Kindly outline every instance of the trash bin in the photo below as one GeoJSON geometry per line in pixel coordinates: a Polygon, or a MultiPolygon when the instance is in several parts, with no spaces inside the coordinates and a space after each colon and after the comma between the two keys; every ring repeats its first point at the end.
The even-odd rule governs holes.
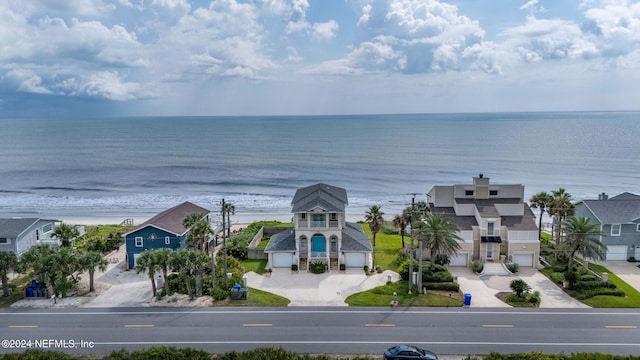
{"type": "Polygon", "coordinates": [[[465,293],[464,296],[464,306],[470,306],[471,304],[471,297],[472,297],[470,293],[465,293]]]}

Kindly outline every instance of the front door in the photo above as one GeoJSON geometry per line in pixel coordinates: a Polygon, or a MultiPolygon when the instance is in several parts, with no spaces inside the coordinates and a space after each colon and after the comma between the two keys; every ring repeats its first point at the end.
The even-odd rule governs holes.
{"type": "Polygon", "coordinates": [[[493,243],[486,243],[486,259],[488,260],[492,260],[493,258],[493,243]]]}
{"type": "Polygon", "coordinates": [[[322,235],[314,235],[312,238],[312,257],[322,257],[326,256],[326,241],[324,236],[322,235]]]}

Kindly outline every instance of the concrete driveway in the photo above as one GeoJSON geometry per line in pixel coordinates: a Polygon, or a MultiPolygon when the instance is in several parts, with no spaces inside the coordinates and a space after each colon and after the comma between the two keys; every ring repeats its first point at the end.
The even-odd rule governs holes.
{"type": "Polygon", "coordinates": [[[344,272],[332,272],[320,274],[315,274],[307,272],[292,273],[291,269],[281,269],[275,268],[268,277],[252,272],[247,273],[247,286],[279,295],[287,298],[291,301],[289,306],[348,306],[344,301],[349,295],[367,290],[386,284],[388,278],[395,282],[400,279],[399,274],[388,270],[376,275],[365,275],[362,269],[348,269],[344,272]]]}
{"type": "Polygon", "coordinates": [[[598,263],[606,268],[628,284],[640,292],[640,268],[637,267],[640,263],[636,262],[618,261],[606,261],[598,263]]]}
{"type": "Polygon", "coordinates": [[[474,273],[470,268],[462,267],[450,267],[449,270],[453,276],[457,276],[461,291],[472,295],[471,303],[471,307],[511,307],[495,297],[498,292],[511,292],[510,285],[511,280],[522,279],[531,287],[532,291],[539,291],[541,295],[541,301],[540,308],[587,308],[590,307],[574,299],[568,295],[554,283],[535,269],[531,268],[521,268],[518,275],[496,276],[487,275],[480,276],[474,273]]]}

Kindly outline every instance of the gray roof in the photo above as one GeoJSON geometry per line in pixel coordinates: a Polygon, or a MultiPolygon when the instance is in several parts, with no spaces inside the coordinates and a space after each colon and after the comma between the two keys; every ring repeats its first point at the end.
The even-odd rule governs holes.
{"type": "Polygon", "coordinates": [[[311,210],[318,207],[330,212],[338,212],[343,213],[345,212],[345,208],[348,203],[347,193],[345,189],[321,183],[303,188],[297,190],[292,201],[292,211],[293,213],[310,211],[311,210]]]}
{"type": "Polygon", "coordinates": [[[187,232],[187,229],[182,224],[186,216],[196,213],[202,215],[203,217],[210,213],[210,211],[204,208],[189,202],[184,202],[180,204],[164,211],[153,217],[131,231],[125,234],[125,236],[148,226],[153,226],[163,230],[165,230],[178,236],[180,236],[187,232]]]}
{"type": "Polygon", "coordinates": [[[628,193],[624,193],[606,200],[583,200],[582,202],[591,213],[603,224],[609,224],[633,222],[640,218],[640,196],[628,193]]]}
{"type": "Polygon", "coordinates": [[[266,252],[279,251],[296,251],[295,236],[295,232],[293,228],[290,228],[279,233],[272,235],[264,251],[266,252]]]}
{"type": "Polygon", "coordinates": [[[23,232],[39,220],[38,218],[4,218],[0,220],[0,237],[12,238],[16,238],[23,232]]]}
{"type": "Polygon", "coordinates": [[[360,252],[365,251],[372,252],[372,247],[371,242],[368,236],[364,233],[360,224],[347,222],[345,227],[342,230],[342,244],[341,251],[358,251],[360,252]]]}
{"type": "MultiPolygon", "coordinates": [[[[364,233],[360,224],[347,222],[345,227],[342,230],[342,246],[340,250],[350,252],[350,251],[367,252],[373,251],[369,237],[364,233]]],[[[291,228],[276,234],[272,235],[264,251],[267,252],[277,252],[296,251],[295,230],[291,228]]]]}
{"type": "Polygon", "coordinates": [[[454,223],[460,230],[472,230],[472,226],[478,226],[475,216],[458,216],[456,215],[453,207],[432,207],[430,212],[438,214],[454,223]]]}
{"type": "Polygon", "coordinates": [[[528,205],[524,204],[525,208],[524,212],[524,216],[505,216],[501,217],[501,225],[506,226],[509,230],[524,231],[537,231],[538,227],[536,224],[536,220],[535,216],[528,205]]]}

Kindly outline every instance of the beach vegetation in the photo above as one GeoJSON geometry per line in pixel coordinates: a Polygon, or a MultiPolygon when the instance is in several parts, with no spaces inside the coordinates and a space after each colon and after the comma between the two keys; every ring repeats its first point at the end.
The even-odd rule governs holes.
{"type": "MultiPolygon", "coordinates": [[[[227,254],[236,258],[236,259],[243,260],[247,259],[247,249],[250,243],[262,227],[280,227],[284,228],[293,226],[293,223],[285,223],[278,221],[259,221],[251,224],[242,230],[232,235],[226,245],[227,254]]],[[[265,243],[263,247],[267,247],[265,243]]]]}
{"type": "Polygon", "coordinates": [[[73,285],[79,281],[79,273],[83,271],[78,260],[78,255],[76,251],[69,247],[61,247],[45,245],[37,245],[32,247],[21,255],[19,266],[22,272],[28,271],[31,278],[36,280],[40,283],[50,285],[55,295],[59,295],[66,296],[68,291],[73,285]]]}
{"type": "Polygon", "coordinates": [[[138,274],[146,272],[148,276],[151,283],[152,289],[152,293],[154,297],[158,294],[157,293],[155,278],[155,273],[157,269],[158,271],[158,266],[155,260],[153,255],[153,251],[143,251],[140,255],[136,260],[135,270],[138,274]]]}
{"type": "Polygon", "coordinates": [[[401,249],[404,249],[405,245],[404,237],[406,228],[409,223],[409,216],[407,210],[405,209],[402,214],[399,214],[394,217],[392,221],[393,226],[395,227],[401,238],[401,249]]]}
{"type": "Polygon", "coordinates": [[[534,194],[529,201],[531,205],[531,208],[538,209],[540,212],[538,228],[538,239],[541,240],[542,238],[542,220],[545,213],[548,213],[554,197],[545,191],[534,194]]]}
{"type": "Polygon", "coordinates": [[[369,290],[354,294],[346,298],[345,301],[349,306],[389,306],[394,299],[394,293],[396,294],[397,306],[401,306],[405,307],[412,306],[461,307],[463,303],[461,294],[457,291],[439,290],[428,291],[427,294],[420,294],[416,291],[408,292],[408,281],[391,282],[369,290]]]}
{"type": "Polygon", "coordinates": [[[85,234],[78,238],[75,243],[77,248],[81,251],[98,251],[102,253],[108,253],[115,250],[118,251],[120,246],[124,243],[124,239],[123,234],[132,229],[132,226],[112,225],[93,225],[91,226],[85,226],[85,234]]]}
{"type": "Polygon", "coordinates": [[[562,241],[563,231],[563,223],[566,218],[573,215],[575,211],[575,206],[572,202],[572,197],[564,188],[560,188],[557,190],[551,193],[552,198],[548,208],[547,213],[555,218],[555,222],[556,224],[554,237],[556,245],[560,245],[562,241]]]}
{"type": "Polygon", "coordinates": [[[606,251],[607,247],[599,240],[602,237],[607,235],[600,230],[598,225],[591,223],[588,218],[584,217],[577,218],[572,216],[565,220],[563,224],[565,234],[565,238],[560,248],[566,250],[568,260],[567,267],[571,272],[573,268],[573,260],[576,255],[580,255],[584,258],[589,258],[597,261],[606,259],[606,251]]]}

